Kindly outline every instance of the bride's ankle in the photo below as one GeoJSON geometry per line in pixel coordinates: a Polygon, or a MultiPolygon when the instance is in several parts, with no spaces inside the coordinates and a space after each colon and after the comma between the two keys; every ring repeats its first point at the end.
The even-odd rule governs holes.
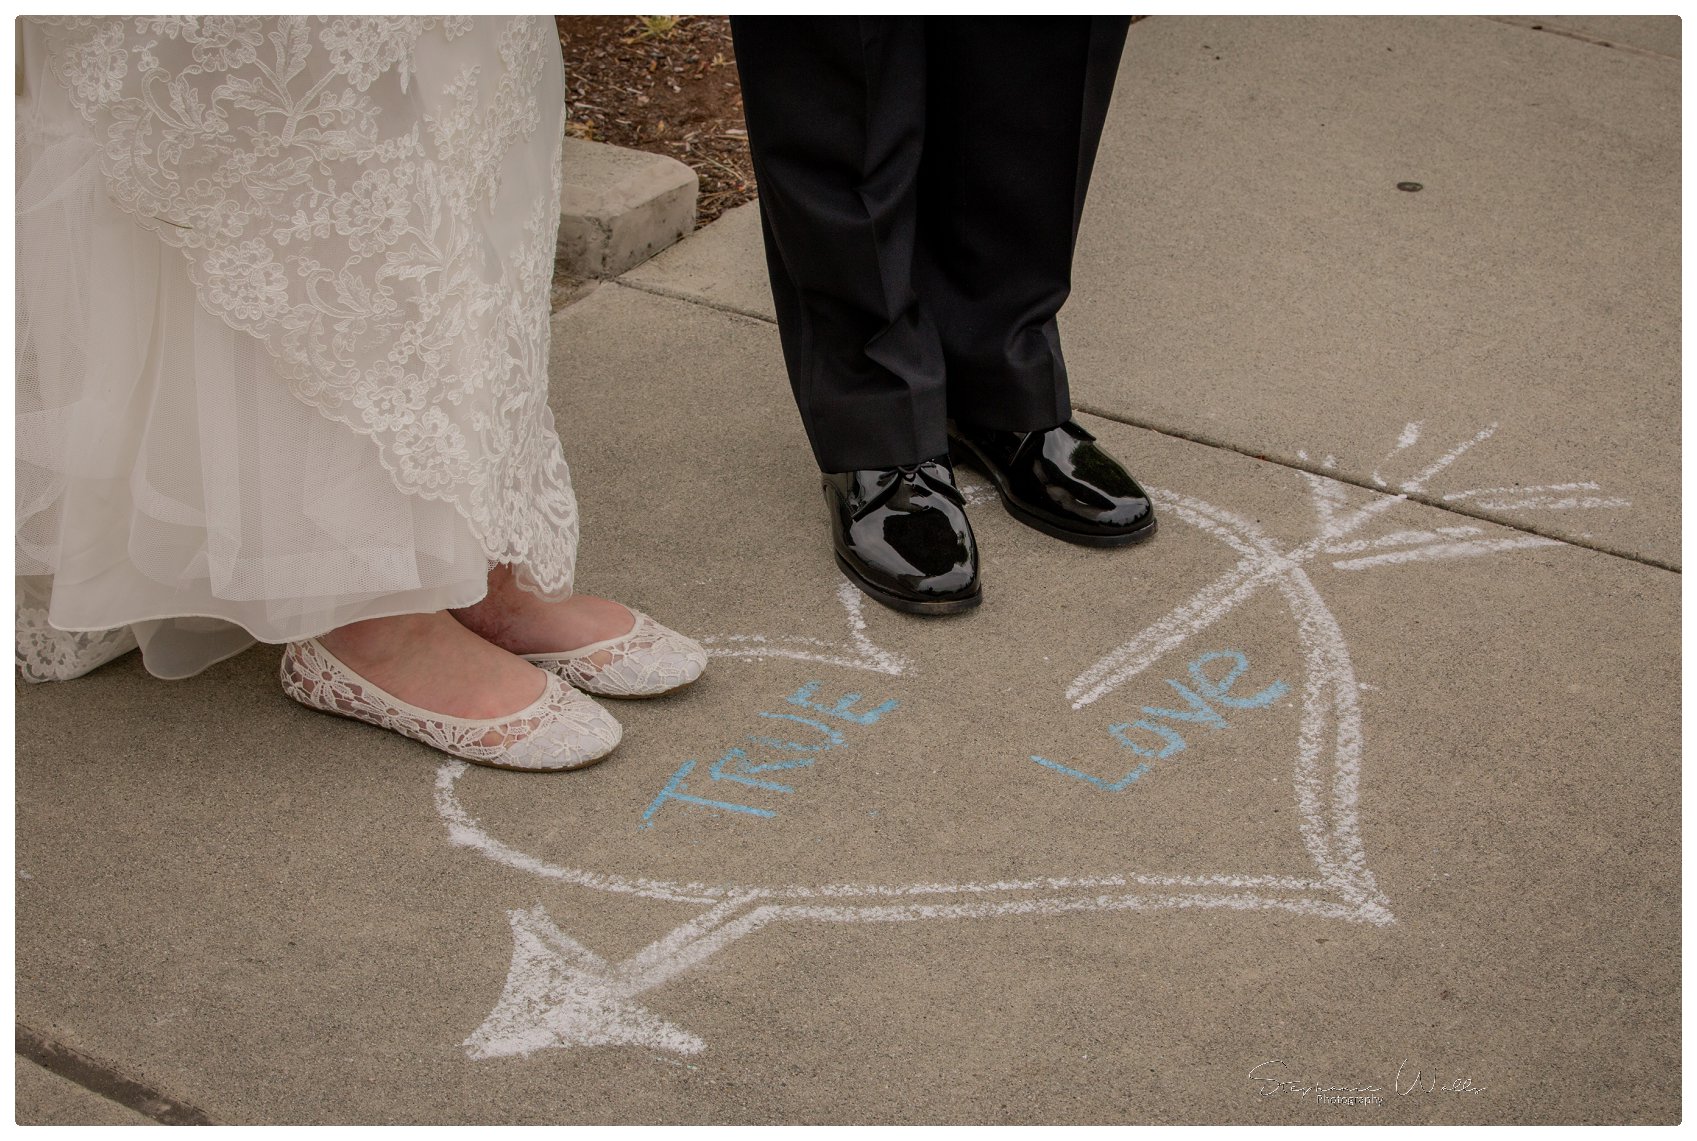
{"type": "Polygon", "coordinates": [[[505,648],[521,625],[509,607],[499,600],[486,598],[470,607],[448,610],[448,614],[462,626],[486,641],[505,648]]]}
{"type": "Polygon", "coordinates": [[[446,611],[452,618],[483,639],[497,645],[504,645],[522,626],[519,602],[514,596],[519,590],[510,567],[499,563],[489,571],[486,596],[471,606],[446,611]]]}

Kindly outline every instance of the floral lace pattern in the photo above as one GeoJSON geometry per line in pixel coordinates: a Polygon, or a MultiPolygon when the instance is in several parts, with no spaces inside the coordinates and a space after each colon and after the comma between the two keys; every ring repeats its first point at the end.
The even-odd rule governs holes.
{"type": "Polygon", "coordinates": [[[461,719],[423,710],[399,700],[351,671],[314,639],[286,646],[279,672],[284,693],[304,705],[389,729],[456,757],[489,767],[552,772],[585,766],[606,756],[619,742],[623,732],[618,722],[595,702],[549,676],[542,696],[533,704],[507,718],[488,720],[461,719]]]}
{"type": "Polygon", "coordinates": [[[34,17],[49,37],[54,68],[77,110],[94,127],[110,196],[143,226],[183,253],[205,308],[264,343],[301,400],[373,441],[388,472],[402,492],[450,502],[467,521],[491,560],[515,565],[523,587],[552,598],[570,591],[579,526],[569,473],[546,401],[549,305],[560,173],[559,93],[545,81],[559,64],[555,32],[546,16],[510,18],[493,39],[475,37],[472,17],[34,17]],[[439,90],[419,90],[415,55],[426,36],[481,45],[439,90]],[[545,129],[555,132],[549,174],[535,187],[504,188],[502,171],[545,129]],[[516,250],[497,247],[491,229],[522,223],[516,250]]]}
{"type": "Polygon", "coordinates": [[[527,660],[555,674],[574,687],[599,696],[616,697],[646,697],[664,694],[696,681],[708,663],[705,649],[692,639],[666,627],[640,611],[633,611],[635,621],[631,632],[566,653],[525,655],[527,660]]]}
{"type": "Polygon", "coordinates": [[[69,680],[83,675],[137,648],[138,643],[130,627],[96,631],[63,631],[49,625],[47,608],[20,604],[16,611],[15,640],[16,663],[23,680],[34,683],[69,680]]]}

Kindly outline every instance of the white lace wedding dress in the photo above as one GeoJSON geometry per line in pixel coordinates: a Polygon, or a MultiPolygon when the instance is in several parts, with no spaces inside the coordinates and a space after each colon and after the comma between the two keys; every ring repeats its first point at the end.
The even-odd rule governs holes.
{"type": "Polygon", "coordinates": [[[558,209],[563,97],[559,46],[549,17],[220,17],[26,18],[20,22],[17,122],[17,656],[31,681],[75,676],[138,643],[151,673],[184,677],[253,644],[303,639],[356,619],[466,605],[482,596],[490,561],[513,563],[524,586],[553,598],[570,593],[578,530],[576,503],[546,400],[550,285],[558,209]]]}

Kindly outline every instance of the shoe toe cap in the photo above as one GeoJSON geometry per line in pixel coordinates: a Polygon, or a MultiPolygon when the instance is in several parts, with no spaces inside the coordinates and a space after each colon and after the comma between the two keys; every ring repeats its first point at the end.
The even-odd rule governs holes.
{"type": "Polygon", "coordinates": [[[561,685],[559,700],[550,703],[549,715],[522,737],[507,744],[498,762],[503,767],[541,771],[556,771],[584,767],[605,757],[621,742],[623,727],[610,713],[590,698],[561,685]]]}
{"type": "Polygon", "coordinates": [[[632,635],[619,645],[615,660],[602,667],[573,678],[573,683],[594,694],[613,697],[641,697],[658,696],[691,684],[701,676],[707,665],[707,653],[700,643],[657,622],[645,614],[639,614],[632,635]]]}
{"type": "Polygon", "coordinates": [[[631,658],[598,673],[588,680],[590,691],[605,696],[634,697],[657,696],[693,683],[703,674],[707,663],[705,650],[684,638],[689,647],[657,647],[636,658],[631,658]]]}

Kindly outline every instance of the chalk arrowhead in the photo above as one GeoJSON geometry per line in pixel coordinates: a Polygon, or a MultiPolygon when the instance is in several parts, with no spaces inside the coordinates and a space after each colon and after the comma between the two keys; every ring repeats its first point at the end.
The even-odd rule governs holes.
{"type": "Polygon", "coordinates": [[[630,999],[643,987],[557,929],[540,905],[527,911],[509,912],[515,948],[503,995],[485,1022],[463,1044],[473,1060],[528,1054],[551,1047],[633,1045],[686,1054],[701,1052],[706,1045],[698,1038],[650,1013],[630,999]]]}

